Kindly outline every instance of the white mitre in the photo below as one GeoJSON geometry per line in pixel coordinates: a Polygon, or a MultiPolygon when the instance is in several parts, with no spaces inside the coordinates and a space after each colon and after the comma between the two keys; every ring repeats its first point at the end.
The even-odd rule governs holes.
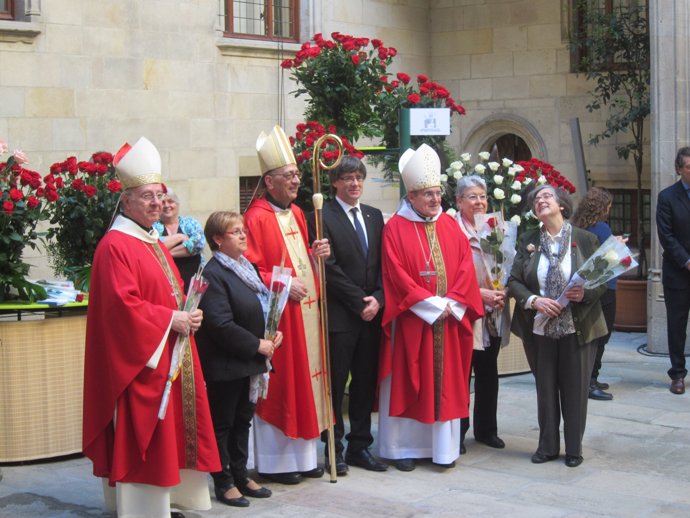
{"type": "Polygon", "coordinates": [[[409,149],[404,152],[399,161],[399,169],[406,191],[409,192],[441,186],[441,165],[439,156],[431,147],[426,144],[422,144],[417,150],[409,149]]]}
{"type": "Polygon", "coordinates": [[[288,165],[297,163],[289,140],[280,126],[276,125],[269,135],[263,132],[257,137],[256,148],[262,175],[275,169],[288,165]]]}
{"type": "Polygon", "coordinates": [[[123,189],[128,189],[144,185],[151,184],[162,183],[161,162],[161,157],[156,147],[146,137],[142,137],[132,146],[125,143],[114,157],[113,162],[118,177],[122,184],[123,189]]]}

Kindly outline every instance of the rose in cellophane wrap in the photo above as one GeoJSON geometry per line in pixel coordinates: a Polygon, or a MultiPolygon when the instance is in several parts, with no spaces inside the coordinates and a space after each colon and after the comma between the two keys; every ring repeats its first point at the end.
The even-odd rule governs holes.
{"type": "MultiPolygon", "coordinates": [[[[265,320],[265,327],[264,338],[268,340],[273,340],[276,335],[282,314],[287,302],[292,280],[292,269],[279,266],[273,266],[271,281],[269,288],[269,294],[268,309],[265,320]]],[[[259,398],[266,399],[268,392],[269,380],[272,367],[270,359],[266,358],[267,372],[251,376],[249,394],[250,401],[256,403],[259,398]]]]}
{"type": "MultiPolygon", "coordinates": [[[[516,255],[517,225],[514,221],[505,221],[500,212],[483,214],[475,214],[475,226],[479,237],[482,254],[482,259],[491,284],[494,290],[504,290],[516,255]]],[[[487,323],[490,333],[494,336],[501,336],[502,316],[502,311],[490,311],[487,315],[487,323]]]]}
{"type": "MultiPolygon", "coordinates": [[[[594,289],[638,266],[637,262],[626,244],[616,237],[612,235],[591,255],[572,277],[562,294],[557,300],[564,308],[570,302],[565,295],[565,291],[575,286],[581,285],[586,289],[594,289]]],[[[549,318],[539,312],[535,318],[535,325],[542,329],[549,318]]]]}

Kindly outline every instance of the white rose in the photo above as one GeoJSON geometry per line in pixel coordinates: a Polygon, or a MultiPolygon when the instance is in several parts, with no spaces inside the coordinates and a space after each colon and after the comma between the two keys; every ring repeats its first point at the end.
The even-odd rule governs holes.
{"type": "Polygon", "coordinates": [[[490,157],[490,153],[485,151],[478,153],[479,158],[482,160],[487,161],[490,157]]]}
{"type": "Polygon", "coordinates": [[[505,199],[505,194],[503,190],[499,188],[495,188],[493,192],[494,198],[497,200],[501,200],[505,199]]]}
{"type": "Polygon", "coordinates": [[[466,163],[470,161],[471,159],[471,154],[469,153],[464,153],[460,155],[461,160],[466,163]]]}
{"type": "Polygon", "coordinates": [[[498,185],[502,185],[503,181],[504,181],[504,177],[500,175],[495,175],[493,178],[495,184],[498,185]]]}
{"type": "Polygon", "coordinates": [[[510,220],[510,221],[515,223],[518,227],[520,225],[521,221],[521,219],[519,215],[514,215],[510,220]]]}
{"type": "Polygon", "coordinates": [[[517,164],[514,164],[515,169],[519,172],[525,171],[524,170],[524,169],[521,165],[517,164]]]}
{"type": "Polygon", "coordinates": [[[542,185],[546,183],[547,181],[546,177],[544,176],[540,176],[537,181],[537,184],[542,185]]]}
{"type": "Polygon", "coordinates": [[[533,181],[531,177],[527,177],[522,181],[523,186],[527,186],[528,185],[533,181]]]}
{"type": "Polygon", "coordinates": [[[504,167],[510,167],[513,163],[513,161],[507,158],[503,158],[502,161],[503,168],[504,167]]]}
{"type": "Polygon", "coordinates": [[[454,208],[449,208],[446,212],[449,216],[454,217],[456,216],[457,212],[454,208]]]}
{"type": "Polygon", "coordinates": [[[453,175],[456,180],[461,179],[463,175],[461,170],[456,170],[453,175]]]}
{"type": "Polygon", "coordinates": [[[451,163],[449,169],[456,171],[461,170],[464,166],[463,162],[459,161],[455,161],[451,163]]]}
{"type": "Polygon", "coordinates": [[[488,165],[491,171],[495,172],[499,170],[500,164],[496,162],[489,162],[488,165]]]}
{"type": "Polygon", "coordinates": [[[442,183],[446,183],[448,180],[448,175],[446,174],[441,174],[440,177],[440,179],[442,183]]]}
{"type": "Polygon", "coordinates": [[[486,168],[485,166],[481,164],[477,164],[474,168],[474,171],[479,174],[484,174],[486,168]]]}
{"type": "Polygon", "coordinates": [[[521,199],[521,196],[517,194],[513,194],[510,199],[510,200],[512,204],[516,204],[520,203],[521,199]]]}
{"type": "Polygon", "coordinates": [[[517,181],[512,182],[511,189],[516,191],[521,189],[522,186],[520,182],[520,181],[515,180],[517,181]]]}
{"type": "Polygon", "coordinates": [[[512,166],[508,168],[507,174],[512,177],[513,176],[518,172],[517,168],[514,166],[512,166]]]}
{"type": "Polygon", "coordinates": [[[619,257],[615,250],[610,250],[604,254],[603,259],[604,259],[608,262],[610,266],[614,266],[618,264],[619,260],[619,257]]]}

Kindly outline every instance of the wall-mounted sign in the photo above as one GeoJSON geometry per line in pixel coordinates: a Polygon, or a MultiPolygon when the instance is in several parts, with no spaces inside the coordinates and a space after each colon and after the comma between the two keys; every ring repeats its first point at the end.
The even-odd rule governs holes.
{"type": "Polygon", "coordinates": [[[427,136],[441,136],[450,134],[450,108],[413,108],[409,110],[410,114],[410,135],[427,136]]]}

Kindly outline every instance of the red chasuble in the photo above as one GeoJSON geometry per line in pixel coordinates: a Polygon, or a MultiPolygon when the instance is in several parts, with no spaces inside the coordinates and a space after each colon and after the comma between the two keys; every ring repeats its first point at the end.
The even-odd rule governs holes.
{"type": "Polygon", "coordinates": [[[443,265],[436,265],[432,257],[429,270],[437,272],[445,271],[447,293],[437,293],[437,275],[422,276],[430,250],[424,223],[411,221],[397,214],[393,216],[384,228],[382,246],[382,265],[385,302],[383,319],[384,345],[381,349],[379,375],[380,381],[391,375],[390,416],[410,418],[428,424],[438,421],[446,421],[468,416],[469,394],[468,389],[473,345],[472,322],[483,315],[483,306],[477,283],[469,242],[454,220],[444,213],[436,220],[435,229],[443,260],[443,265]],[[466,306],[467,310],[461,322],[451,315],[443,321],[442,338],[442,375],[439,405],[435,416],[434,336],[433,327],[409,310],[414,304],[436,295],[448,297],[466,306]]]}
{"type": "MultiPolygon", "coordinates": [[[[321,398],[322,394],[314,394],[312,386],[308,354],[300,302],[288,299],[279,327],[284,336],[283,343],[272,359],[274,370],[270,375],[268,394],[267,398],[258,400],[256,413],[265,421],[278,428],[289,438],[313,439],[319,437],[321,431],[317,414],[315,398],[321,398]]],[[[286,249],[284,238],[273,208],[265,199],[255,199],[244,215],[245,225],[248,230],[248,248],[245,255],[248,260],[256,265],[265,284],[270,285],[273,266],[279,266],[285,254],[285,267],[295,268],[286,249]]],[[[311,250],[307,241],[307,230],[305,218],[301,209],[292,203],[290,207],[298,228],[287,230],[292,233],[288,238],[303,240],[307,250],[311,250]]],[[[318,282],[314,273],[314,280],[317,287],[318,282]]]]}
{"type": "MultiPolygon", "coordinates": [[[[193,365],[188,368],[191,376],[181,376],[174,382],[166,418],[160,421],[157,416],[170,365],[172,349],[178,334],[171,330],[166,338],[173,311],[178,309],[173,289],[154,253],[153,245],[119,231],[111,229],[98,245],[94,260],[89,298],[86,337],[83,426],[83,451],[93,462],[95,476],[108,477],[111,485],[117,482],[139,483],[166,487],[180,484],[179,470],[184,468],[207,472],[220,471],[219,458],[210,415],[203,376],[193,338],[191,344],[193,365]],[[146,364],[165,337],[166,344],[157,366],[149,369],[146,364]],[[181,386],[183,382],[188,384],[191,397],[183,402],[181,386]],[[118,424],[114,428],[115,413],[118,424]],[[183,420],[183,410],[188,413],[183,420]]],[[[182,283],[171,256],[164,247],[160,247],[178,282],[182,283]]]]}

